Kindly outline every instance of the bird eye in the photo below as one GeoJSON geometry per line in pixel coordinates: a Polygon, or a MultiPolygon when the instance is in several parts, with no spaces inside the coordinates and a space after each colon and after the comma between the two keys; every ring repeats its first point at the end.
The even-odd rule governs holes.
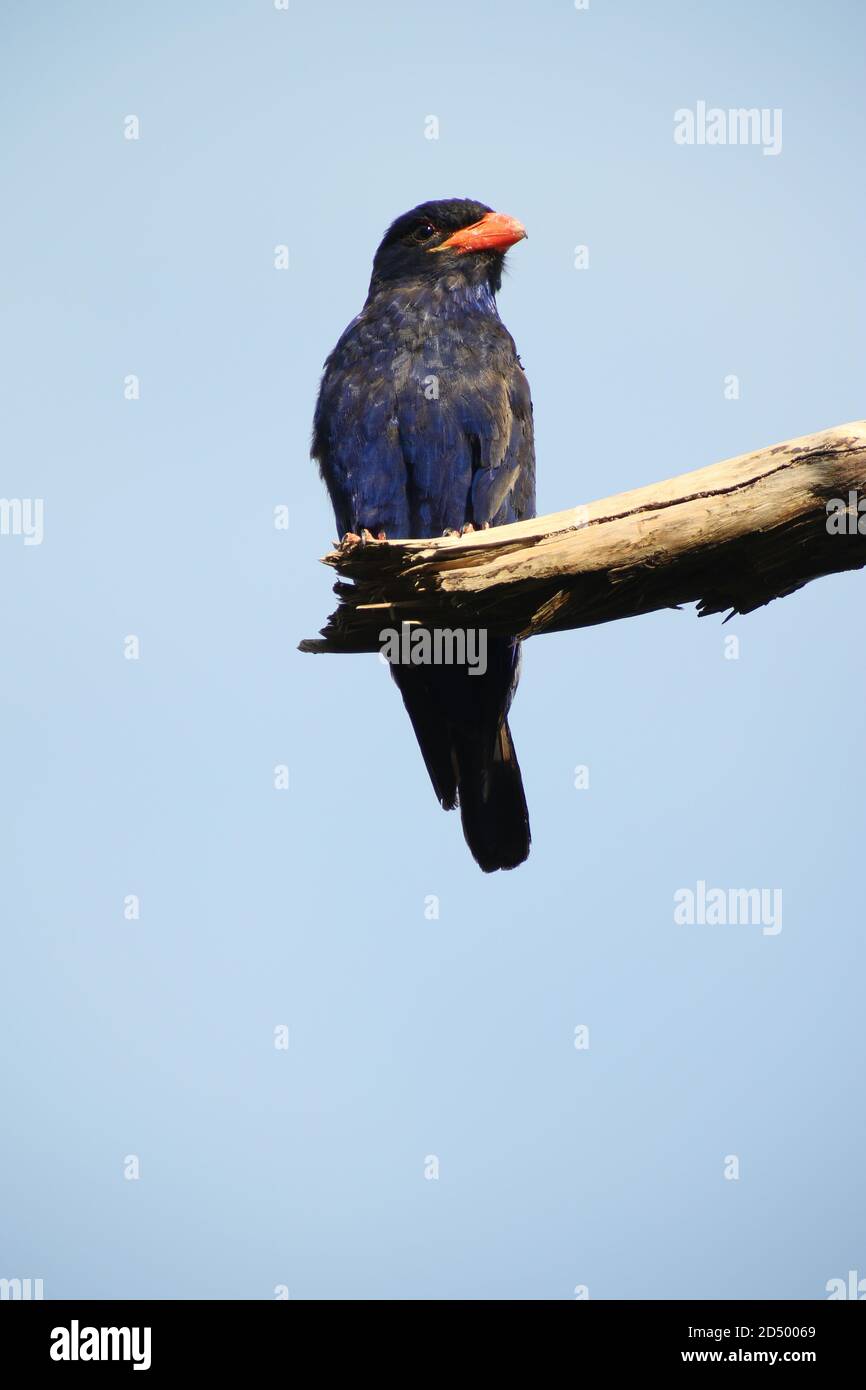
{"type": "Polygon", "coordinates": [[[414,234],[415,239],[422,242],[428,240],[437,233],[437,229],[429,222],[422,222],[416,228],[414,234]]]}

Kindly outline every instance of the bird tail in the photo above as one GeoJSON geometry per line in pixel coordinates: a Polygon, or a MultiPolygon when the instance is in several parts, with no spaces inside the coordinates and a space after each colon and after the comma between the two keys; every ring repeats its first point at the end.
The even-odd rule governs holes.
{"type": "Polygon", "coordinates": [[[484,872],[514,868],[528,857],[530,846],[529,818],[522,780],[506,716],[517,679],[519,653],[513,641],[490,641],[488,654],[491,666],[485,676],[474,677],[456,667],[391,666],[391,673],[400,690],[439,803],[447,810],[460,806],[464,835],[471,853],[484,872]]]}
{"type": "Polygon", "coordinates": [[[502,719],[491,745],[455,729],[453,733],[453,754],[464,837],[473,857],[485,873],[516,867],[528,858],[531,838],[528,810],[520,771],[507,719],[502,719]]]}

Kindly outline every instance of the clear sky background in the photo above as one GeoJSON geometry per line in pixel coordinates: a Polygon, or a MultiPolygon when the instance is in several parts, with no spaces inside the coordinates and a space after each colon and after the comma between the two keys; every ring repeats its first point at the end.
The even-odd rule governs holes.
{"type": "Polygon", "coordinates": [[[728,627],[678,611],[530,642],[512,721],[532,815],[533,855],[518,872],[482,877],[466,851],[457,818],[438,810],[397,693],[376,657],[308,657],[295,651],[330,612],[331,511],[307,449],[321,362],[365,296],[372,254],[389,220],[427,197],[472,196],[522,219],[530,236],[511,253],[499,308],[517,342],[535,397],[540,512],[570,506],[864,415],[864,10],[860,3],[690,2],[441,0],[437,5],[253,0],[4,5],[0,92],[2,131],[2,497],[44,499],[44,543],[0,536],[3,768],[0,810],[3,1023],[0,1277],[43,1277],[46,1297],[184,1297],[403,1298],[592,1298],[824,1297],[827,1280],[866,1270],[864,1199],[864,575],[834,576],[728,627]],[[782,108],[783,152],[674,144],[673,112],[697,104],[782,108]],[[673,894],[698,884],[783,890],[783,927],[676,925],[673,894]],[[140,400],[123,399],[127,375],[140,377],[140,400]],[[140,920],[123,917],[128,894],[140,895],[140,920]],[[274,789],[275,765],[289,766],[289,790],[274,789]],[[280,503],[291,509],[288,533],[272,524],[280,503]],[[726,375],[739,376],[740,399],[724,399],[726,375]],[[124,659],[126,636],[140,638],[140,660],[124,659]],[[589,269],[573,268],[577,244],[590,247],[589,269]],[[289,270],[273,268],[278,244],[289,245],[289,270]]]}

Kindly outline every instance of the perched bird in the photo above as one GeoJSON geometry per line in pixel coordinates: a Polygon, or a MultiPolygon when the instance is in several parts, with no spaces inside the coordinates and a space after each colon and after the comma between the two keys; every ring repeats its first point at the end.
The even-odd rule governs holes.
{"type": "MultiPolygon", "coordinates": [[[[392,222],[376,252],[367,300],[326,361],[315,414],[312,451],[329,492],[339,533],[378,538],[436,537],[535,516],[535,466],[531,393],[512,338],[499,317],[496,303],[506,250],[527,234],[519,222],[470,199],[426,202],[392,222]]],[[[444,809],[460,806],[465,841],[485,872],[515,867],[526,859],[531,844],[528,811],[507,716],[518,678],[519,644],[506,638],[488,638],[486,673],[472,675],[464,665],[391,665],[436,794],[444,809]]]]}

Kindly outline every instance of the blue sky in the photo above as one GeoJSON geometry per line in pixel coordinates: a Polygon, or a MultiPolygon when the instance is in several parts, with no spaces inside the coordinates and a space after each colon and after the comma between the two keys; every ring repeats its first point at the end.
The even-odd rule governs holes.
{"type": "Polygon", "coordinates": [[[812,1297],[866,1262],[863,1198],[863,661],[861,574],[832,577],[728,627],[676,611],[530,642],[512,720],[533,822],[533,856],[519,872],[484,878],[467,855],[457,819],[438,810],[398,696],[377,659],[299,655],[330,609],[330,508],[307,451],[320,364],[365,295],[372,253],[391,218],[427,197],[472,196],[522,219],[530,234],[511,254],[500,303],[534,390],[540,511],[559,509],[852,419],[863,413],[863,11],[859,5],[602,3],[384,5],[105,1],[6,8],[2,29],[3,222],[2,497],[44,499],[43,544],[1,535],[4,762],[0,894],[4,932],[0,1277],[43,1277],[46,1297],[210,1297],[439,1298],[605,1298],[812,1297]],[[782,890],[783,930],[674,923],[674,893],[697,884],[782,890]],[[697,104],[782,110],[782,149],[675,144],[674,112],[697,104]],[[289,505],[289,532],[273,528],[277,505],[289,505]],[[274,269],[276,245],[289,246],[289,270],[274,269]]]}

